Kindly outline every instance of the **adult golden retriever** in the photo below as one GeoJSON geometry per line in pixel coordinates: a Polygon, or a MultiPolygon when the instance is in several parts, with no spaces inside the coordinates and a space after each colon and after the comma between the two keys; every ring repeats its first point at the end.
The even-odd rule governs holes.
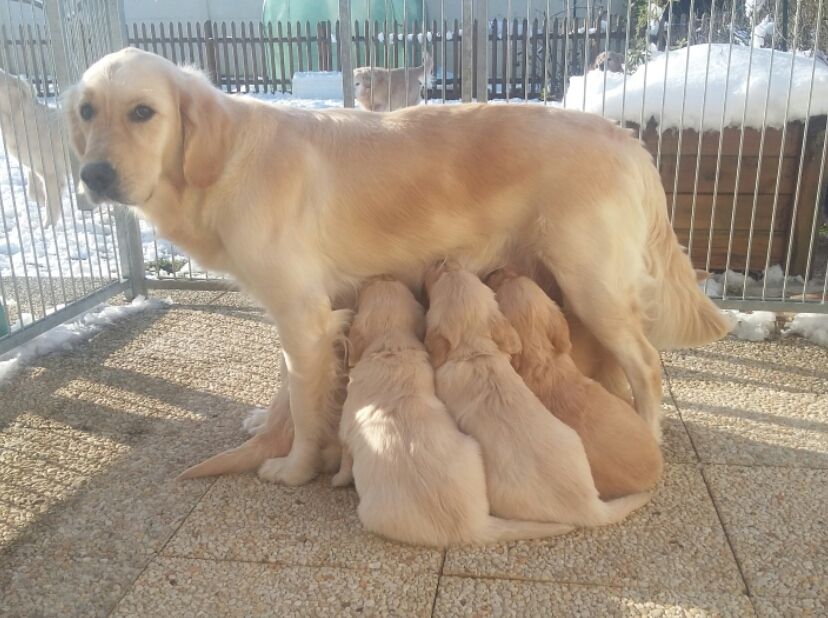
{"type": "Polygon", "coordinates": [[[346,109],[311,111],[284,108],[218,92],[201,73],[181,69],[158,55],[126,48],[96,61],[69,92],[65,107],[83,179],[93,199],[135,205],[160,231],[206,267],[229,272],[267,309],[279,330],[287,370],[294,439],[289,455],[266,461],[259,470],[262,477],[296,485],[309,481],[320,468],[322,446],[336,441],[336,419],[331,394],[336,388],[332,307],[370,276],[387,273],[417,289],[427,265],[449,255],[476,273],[491,271],[519,255],[535,256],[552,271],[569,307],[617,359],[629,379],[637,410],[658,433],[662,382],[657,348],[702,344],[724,335],[727,326],[718,309],[699,291],[691,265],[668,222],[664,191],[650,155],[627,131],[592,114],[534,106],[419,106],[385,114],[346,109]]]}

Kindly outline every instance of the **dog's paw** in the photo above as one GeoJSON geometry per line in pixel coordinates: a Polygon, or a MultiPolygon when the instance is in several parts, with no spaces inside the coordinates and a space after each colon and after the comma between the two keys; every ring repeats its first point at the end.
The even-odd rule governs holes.
{"type": "Polygon", "coordinates": [[[353,484],[354,479],[353,478],[352,471],[348,469],[341,469],[331,478],[331,483],[333,487],[345,487],[353,484]]]}
{"type": "Polygon", "coordinates": [[[308,457],[294,456],[293,451],[286,457],[268,459],[259,467],[258,476],[262,479],[271,482],[295,486],[306,484],[315,478],[317,474],[317,468],[313,459],[308,457]]]}
{"type": "Polygon", "coordinates": [[[268,415],[268,408],[253,408],[247,413],[247,417],[242,421],[242,429],[252,436],[261,432],[265,425],[268,415]]]}

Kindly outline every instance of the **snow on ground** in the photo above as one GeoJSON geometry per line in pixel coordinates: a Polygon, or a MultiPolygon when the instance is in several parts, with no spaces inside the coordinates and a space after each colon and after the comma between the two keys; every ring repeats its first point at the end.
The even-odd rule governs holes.
{"type": "MultiPolygon", "coordinates": [[[[70,350],[76,345],[85,340],[105,327],[123,318],[144,310],[158,308],[172,303],[172,300],[148,300],[142,297],[137,297],[128,305],[120,306],[102,305],[70,322],[62,324],[35,338],[19,346],[12,352],[0,357],[0,384],[9,379],[27,363],[38,356],[61,350],[70,350]]],[[[15,330],[18,324],[13,324],[11,330],[15,330]]]]}
{"type": "Polygon", "coordinates": [[[733,325],[731,334],[740,339],[751,341],[763,341],[771,337],[776,331],[776,313],[765,311],[756,311],[751,313],[747,313],[734,310],[725,310],[725,314],[729,317],[733,325]]]}
{"type": "Polygon", "coordinates": [[[745,125],[751,127],[781,127],[785,122],[828,113],[828,65],[810,55],[768,49],[722,44],[702,44],[654,55],[649,62],[627,76],[621,73],[605,73],[599,70],[590,71],[586,76],[572,76],[565,100],[566,107],[598,113],[617,120],[624,120],[637,123],[655,118],[662,130],[681,127],[717,131],[723,126],[741,126],[743,117],[745,125]],[[763,123],[767,104],[767,121],[763,123]]]}
{"type": "Polygon", "coordinates": [[[786,276],[781,266],[775,265],[766,270],[762,276],[757,277],[730,270],[723,273],[714,274],[700,286],[710,298],[733,297],[741,298],[744,292],[745,298],[762,299],[760,298],[775,299],[801,300],[803,293],[808,300],[820,300],[825,284],[825,280],[821,278],[812,278],[806,283],[804,278],[800,275],[790,275],[786,276]]]}
{"type": "Polygon", "coordinates": [[[822,314],[802,313],[794,316],[793,320],[789,324],[783,334],[799,335],[821,346],[828,347],[828,314],[822,314]]]}

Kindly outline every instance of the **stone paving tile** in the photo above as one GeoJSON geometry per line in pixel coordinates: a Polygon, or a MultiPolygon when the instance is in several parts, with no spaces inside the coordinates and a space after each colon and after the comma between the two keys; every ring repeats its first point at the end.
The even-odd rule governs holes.
{"type": "Polygon", "coordinates": [[[127,591],[141,572],[143,566],[130,559],[122,559],[107,557],[80,557],[52,548],[36,550],[28,546],[18,546],[5,552],[0,552],[0,615],[12,617],[57,617],[82,616],[86,617],[107,616],[118,601],[127,591]]]}
{"type": "Polygon", "coordinates": [[[746,579],[751,594],[766,597],[788,597],[804,599],[828,598],[828,492],[828,470],[723,466],[709,466],[704,470],[718,509],[746,579]]]}
{"type": "Polygon", "coordinates": [[[668,617],[691,616],[728,616],[741,617],[754,615],[748,596],[735,593],[685,593],[669,591],[645,591],[634,589],[514,580],[501,580],[477,578],[441,577],[433,616],[439,617],[472,616],[476,618],[491,617],[554,616],[653,616],[668,617]]]}
{"type": "Polygon", "coordinates": [[[152,562],[117,607],[114,616],[190,616],[197,615],[231,617],[266,616],[371,616],[375,615],[430,616],[437,585],[437,574],[401,573],[393,575],[383,571],[365,571],[356,569],[314,568],[255,563],[195,560],[161,557],[152,562]]]}
{"type": "Polygon", "coordinates": [[[449,549],[443,573],[454,575],[518,578],[640,588],[660,588],[677,591],[714,592],[742,592],[743,585],[700,472],[694,465],[670,464],[652,502],[620,524],[603,528],[584,530],[553,539],[512,543],[493,547],[449,549]]]}
{"type": "Polygon", "coordinates": [[[802,393],[813,393],[828,394],[828,348],[818,346],[798,337],[786,337],[781,339],[762,342],[749,342],[729,337],[721,341],[693,349],[663,352],[662,357],[671,379],[692,379],[706,381],[713,383],[740,381],[750,386],[765,387],[772,383],[778,390],[793,394],[802,393]]]}
{"type": "Polygon", "coordinates": [[[663,417],[662,422],[662,451],[665,462],[672,463],[697,463],[698,459],[689,435],[678,410],[669,396],[669,391],[665,382],[665,398],[662,404],[663,417]]]}
{"type": "Polygon", "coordinates": [[[673,389],[679,409],[701,458],[706,463],[828,468],[828,441],[824,438],[828,430],[828,396],[789,394],[772,389],[733,383],[720,383],[713,388],[710,384],[687,381],[676,381],[673,389]]]}
{"type": "Polygon", "coordinates": [[[322,477],[311,484],[296,488],[285,487],[264,482],[251,474],[218,479],[165,548],[164,555],[227,560],[251,560],[310,566],[333,566],[382,569],[390,571],[438,573],[442,559],[442,551],[405,545],[384,540],[363,530],[356,513],[358,498],[353,488],[339,489],[330,486],[330,477],[322,477]]]}
{"type": "Polygon", "coordinates": [[[783,598],[771,598],[756,597],[752,599],[757,615],[761,618],[782,618],[787,617],[808,618],[822,618],[828,614],[828,597],[809,599],[783,598]]]}

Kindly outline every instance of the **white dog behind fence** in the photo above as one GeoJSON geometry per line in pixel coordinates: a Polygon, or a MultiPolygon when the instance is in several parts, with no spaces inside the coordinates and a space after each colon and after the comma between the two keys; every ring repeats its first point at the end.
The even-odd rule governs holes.
{"type": "Polygon", "coordinates": [[[67,171],[62,144],[61,119],[59,112],[38,101],[31,85],[21,77],[12,75],[0,70],[0,126],[8,153],[26,169],[27,197],[36,200],[39,206],[46,206],[47,214],[46,221],[50,226],[60,217],[62,193],[67,183],[67,171]]]}

